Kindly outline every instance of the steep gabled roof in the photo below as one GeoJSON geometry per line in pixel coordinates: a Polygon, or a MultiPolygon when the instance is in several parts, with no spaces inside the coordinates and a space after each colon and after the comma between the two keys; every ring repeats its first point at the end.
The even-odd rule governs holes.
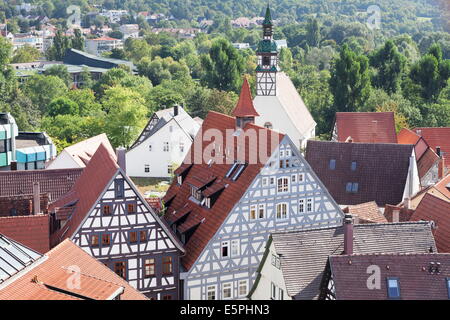
{"type": "Polygon", "coordinates": [[[24,268],[21,276],[8,283],[4,286],[0,285],[0,300],[84,300],[88,299],[101,300],[111,299],[122,293],[119,299],[126,300],[146,300],[147,298],[132,287],[123,279],[107,267],[102,263],[98,261],[69,240],[66,240],[43,256],[37,259],[31,264],[24,268]],[[71,274],[75,275],[74,272],[79,272],[80,282],[78,287],[74,281],[72,286],[67,286],[70,281],[71,274]]]}
{"type": "Polygon", "coordinates": [[[178,232],[183,233],[189,231],[194,232],[185,245],[186,253],[182,260],[182,264],[186,271],[190,269],[208,243],[215,234],[230,212],[243,195],[264,164],[259,161],[255,164],[250,163],[246,166],[237,180],[233,182],[234,170],[232,176],[226,177],[227,173],[230,169],[234,160],[233,156],[222,164],[214,162],[208,163],[211,157],[203,158],[203,152],[211,143],[202,137],[208,130],[215,129],[222,134],[222,139],[215,140],[217,153],[223,157],[232,152],[236,154],[237,149],[245,150],[245,156],[242,163],[249,162],[250,155],[258,154],[259,143],[267,134],[267,155],[271,155],[278,144],[272,145],[272,139],[276,139],[279,143],[284,136],[271,130],[249,123],[241,130],[235,132],[235,118],[215,112],[209,112],[190,149],[182,165],[186,169],[188,164],[194,163],[187,172],[182,184],[178,186],[177,179],[173,181],[164,199],[168,203],[168,207],[165,218],[168,223],[172,223],[178,216],[172,217],[185,209],[186,203],[191,209],[187,217],[178,228],[178,232]],[[191,185],[199,185],[199,183],[206,187],[207,192],[215,192],[218,187],[221,191],[211,209],[201,205],[191,197],[191,185]],[[235,142],[233,148],[227,145],[227,137],[234,132],[242,136],[252,129],[256,130],[257,142],[252,144],[248,138],[244,142],[235,135],[231,140],[235,142]]]}
{"type": "Polygon", "coordinates": [[[338,138],[337,138],[339,142],[345,142],[349,136],[352,138],[354,142],[367,143],[397,143],[397,137],[395,127],[394,112],[336,112],[336,123],[338,138]]]}
{"type": "Polygon", "coordinates": [[[119,170],[115,155],[110,153],[107,147],[102,142],[81,175],[78,179],[69,193],[59,199],[50,206],[49,211],[58,207],[63,207],[70,203],[76,203],[74,211],[70,220],[66,223],[64,227],[57,232],[52,237],[52,245],[58,243],[67,238],[71,237],[79,227],[81,223],[97,201],[104,190],[108,187],[111,180],[115,177],[119,170]]]}
{"type": "Polygon", "coordinates": [[[422,137],[411,130],[406,128],[402,128],[399,133],[398,132],[397,139],[399,144],[411,144],[415,145],[420,139],[422,137]]]}
{"type": "Polygon", "coordinates": [[[50,222],[49,215],[39,214],[41,215],[20,216],[0,217],[0,233],[40,253],[46,253],[50,248],[50,222]]]}
{"type": "Polygon", "coordinates": [[[307,144],[306,159],[338,204],[349,205],[364,203],[375,200],[379,207],[388,204],[397,204],[402,201],[409,168],[409,160],[413,151],[413,145],[361,143],[349,143],[309,140],[307,144]],[[357,192],[346,192],[347,183],[358,183],[357,192]],[[335,170],[330,169],[330,160],[335,160],[335,170]],[[356,160],[356,170],[351,170],[351,164],[356,160]]]}
{"type": "Polygon", "coordinates": [[[423,220],[428,221],[434,221],[436,228],[433,232],[435,237],[437,247],[439,252],[441,253],[445,252],[450,253],[450,200],[447,201],[439,198],[427,193],[422,200],[416,209],[415,213],[411,216],[411,221],[419,221],[423,220]]]}
{"type": "MultiPolygon", "coordinates": [[[[450,158],[450,127],[443,127],[427,128],[415,128],[414,131],[418,134],[422,136],[430,147],[436,152],[436,147],[441,147],[441,152],[446,158],[450,158]]],[[[446,167],[450,169],[450,161],[446,161],[446,167]]]]}
{"type": "Polygon", "coordinates": [[[417,162],[419,177],[421,180],[428,172],[440,159],[438,155],[431,149],[433,148],[428,148],[417,162]]]}
{"type": "MultiPolygon", "coordinates": [[[[434,189],[436,189],[441,195],[445,197],[450,201],[450,174],[447,175],[447,176],[442,179],[434,185],[434,189]]],[[[440,196],[438,195],[436,195],[431,189],[430,192],[436,196],[440,196]]]]}
{"type": "Polygon", "coordinates": [[[232,113],[232,116],[237,117],[254,117],[259,116],[259,115],[255,109],[253,104],[251,92],[249,84],[247,78],[244,78],[244,81],[241,90],[238,102],[235,108],[232,113]]]}
{"type": "Polygon", "coordinates": [[[446,281],[450,273],[450,254],[427,253],[393,254],[373,254],[333,256],[329,256],[329,263],[337,300],[384,300],[389,299],[386,278],[391,277],[398,278],[400,289],[400,300],[448,300],[449,294],[446,281]],[[380,290],[369,289],[367,285],[368,269],[372,265],[380,266],[380,290]],[[439,272],[434,271],[434,266],[440,262],[439,272]]]}
{"type": "MultiPolygon", "coordinates": [[[[82,141],[65,148],[62,152],[71,158],[80,168],[84,168],[92,157],[95,152],[99,146],[103,143],[110,153],[114,155],[114,150],[109,141],[105,133],[98,135],[82,141]]],[[[58,164],[58,158],[62,155],[60,154],[49,166],[50,169],[58,164]]]]}
{"type": "Polygon", "coordinates": [[[39,182],[41,193],[48,193],[50,201],[54,201],[68,192],[74,184],[83,171],[83,169],[78,168],[74,169],[41,170],[19,171],[0,171],[0,196],[12,196],[24,194],[33,194],[33,182],[39,182]]]}
{"type": "MultiPolygon", "coordinates": [[[[321,283],[328,256],[333,255],[342,255],[344,248],[344,232],[343,227],[328,228],[278,233],[273,233],[271,237],[277,254],[280,255],[281,267],[288,295],[296,299],[304,299],[309,300],[318,298],[321,283]]],[[[404,223],[364,224],[354,225],[354,242],[353,249],[355,254],[388,253],[429,253],[431,248],[436,253],[436,247],[429,222],[406,222],[404,223]]]]}

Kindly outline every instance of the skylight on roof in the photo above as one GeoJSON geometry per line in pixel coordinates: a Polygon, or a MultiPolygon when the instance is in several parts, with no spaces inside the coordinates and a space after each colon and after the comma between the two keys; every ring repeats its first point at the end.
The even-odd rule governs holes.
{"type": "Polygon", "coordinates": [[[225,177],[228,178],[232,175],[233,171],[235,170],[239,163],[238,161],[235,161],[231,166],[229,170],[226,174],[225,177]]]}
{"type": "Polygon", "coordinates": [[[237,170],[235,174],[232,179],[234,181],[236,181],[242,173],[245,168],[248,165],[246,164],[241,164],[239,168],[237,170]]]}

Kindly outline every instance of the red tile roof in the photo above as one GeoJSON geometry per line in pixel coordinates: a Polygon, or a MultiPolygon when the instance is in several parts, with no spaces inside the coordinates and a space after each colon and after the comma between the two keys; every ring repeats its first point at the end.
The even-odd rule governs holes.
{"type": "Polygon", "coordinates": [[[379,209],[375,201],[364,203],[356,205],[352,205],[345,208],[343,210],[344,213],[349,213],[359,218],[359,223],[386,223],[387,221],[379,209]]]}
{"type": "Polygon", "coordinates": [[[411,216],[411,221],[418,221],[422,220],[429,221],[434,221],[436,229],[433,231],[438,252],[443,253],[450,253],[450,201],[446,201],[427,193],[422,200],[416,209],[415,213],[411,216]]]}
{"type": "Polygon", "coordinates": [[[388,222],[393,222],[393,214],[394,210],[398,210],[399,212],[399,222],[403,222],[410,221],[412,216],[414,212],[414,210],[405,208],[403,205],[386,205],[385,207],[384,216],[388,222]]]}
{"type": "Polygon", "coordinates": [[[402,128],[399,133],[398,132],[397,139],[399,144],[411,144],[415,145],[420,139],[422,137],[409,129],[405,128],[402,128]]]}
{"type": "Polygon", "coordinates": [[[436,189],[442,194],[448,198],[450,202],[450,174],[448,174],[448,175],[435,184],[434,187],[436,189]]]}
{"type": "Polygon", "coordinates": [[[102,142],[81,175],[78,179],[69,193],[65,196],[59,199],[50,206],[49,210],[55,209],[77,201],[74,211],[71,218],[64,227],[53,234],[51,242],[53,246],[65,239],[72,236],[91,209],[114,176],[118,173],[119,169],[116,160],[115,155],[110,153],[106,146],[102,142]]]}
{"type": "Polygon", "coordinates": [[[237,105],[236,106],[232,113],[232,116],[237,117],[254,117],[259,116],[253,104],[253,101],[249,84],[247,78],[244,78],[244,80],[237,105]]]}
{"type": "MultiPolygon", "coordinates": [[[[192,209],[185,221],[179,227],[184,232],[190,228],[197,227],[185,245],[186,253],[181,262],[186,270],[190,269],[198,257],[235,205],[240,199],[264,164],[259,161],[247,165],[239,178],[235,181],[225,177],[230,168],[231,164],[208,163],[209,159],[203,159],[203,151],[210,145],[210,141],[203,141],[203,134],[210,129],[215,129],[221,131],[223,140],[218,139],[214,142],[220,146],[223,153],[227,153],[227,138],[235,129],[235,118],[215,112],[209,112],[183,163],[194,163],[179,186],[175,178],[164,199],[169,204],[165,218],[169,224],[172,219],[171,214],[175,211],[179,212],[188,204],[192,209]],[[197,184],[198,179],[206,181],[213,176],[217,178],[209,188],[216,189],[215,184],[226,184],[225,188],[221,191],[211,209],[202,206],[191,198],[191,184],[197,184]],[[198,163],[194,160],[202,159],[198,163]]],[[[272,154],[278,144],[271,144],[272,139],[277,139],[279,144],[284,136],[271,130],[247,123],[241,133],[242,136],[249,130],[253,129],[257,132],[256,136],[258,141],[251,143],[249,139],[239,139],[233,136],[234,142],[234,155],[238,149],[245,150],[244,160],[249,162],[250,155],[258,155],[260,140],[267,136],[267,155],[272,154]]],[[[232,164],[234,159],[227,159],[232,164]]]]}
{"type": "MultiPolygon", "coordinates": [[[[450,158],[450,127],[437,127],[435,128],[415,128],[414,131],[422,136],[431,148],[436,152],[436,148],[437,146],[441,147],[441,152],[446,158],[450,158]]],[[[450,169],[450,161],[446,161],[446,167],[450,169]]]]}
{"type": "Polygon", "coordinates": [[[49,193],[50,201],[54,201],[69,191],[83,171],[83,169],[78,168],[74,169],[41,170],[19,171],[6,171],[0,172],[0,196],[12,196],[24,194],[33,194],[33,182],[39,182],[41,193],[49,193]]]}
{"type": "Polygon", "coordinates": [[[438,155],[430,148],[428,148],[417,162],[418,168],[419,178],[422,179],[426,174],[440,159],[438,155]]]}
{"type": "Polygon", "coordinates": [[[446,254],[428,253],[429,254],[381,254],[330,256],[329,261],[332,272],[336,295],[336,299],[341,300],[380,300],[389,299],[386,279],[389,277],[394,277],[399,279],[401,300],[446,300],[449,298],[446,280],[450,273],[450,254],[446,254]],[[368,273],[367,274],[368,267],[374,265],[379,266],[381,273],[380,290],[369,289],[367,285],[368,273]],[[433,264],[440,263],[439,273],[434,272],[429,267],[433,264]]]}
{"type": "Polygon", "coordinates": [[[33,215],[29,216],[2,217],[0,219],[0,233],[40,253],[46,253],[50,248],[50,224],[49,215],[33,215]]]}
{"type": "Polygon", "coordinates": [[[147,298],[132,287],[123,279],[117,275],[107,267],[84,251],[69,240],[65,240],[34,263],[29,267],[29,271],[9,284],[4,288],[0,290],[0,300],[77,300],[90,299],[101,300],[110,299],[115,296],[119,292],[124,291],[119,299],[126,300],[146,300],[147,298]],[[76,274],[72,271],[74,267],[78,268],[80,279],[80,285],[76,287],[76,282],[72,280],[76,274]]]}
{"type": "Polygon", "coordinates": [[[369,143],[397,143],[397,139],[395,127],[394,114],[393,112],[336,112],[336,123],[339,142],[345,142],[349,136],[352,138],[354,142],[369,143]]]}

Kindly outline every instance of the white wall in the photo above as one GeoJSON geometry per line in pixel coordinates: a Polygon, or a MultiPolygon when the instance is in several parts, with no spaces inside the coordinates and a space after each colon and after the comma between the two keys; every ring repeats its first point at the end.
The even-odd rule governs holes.
{"type": "Polygon", "coordinates": [[[168,165],[172,164],[174,170],[182,163],[192,143],[191,138],[181,128],[176,121],[172,119],[163,127],[136,147],[128,151],[126,155],[127,169],[127,175],[133,177],[170,177],[168,170],[168,165]],[[170,152],[163,152],[164,142],[169,142],[170,152]],[[146,173],[144,169],[147,163],[150,167],[150,172],[146,173]],[[184,143],[184,151],[180,152],[180,142],[184,143]],[[150,152],[149,149],[150,144],[152,148],[150,152]],[[172,126],[172,132],[169,130],[172,126]]]}

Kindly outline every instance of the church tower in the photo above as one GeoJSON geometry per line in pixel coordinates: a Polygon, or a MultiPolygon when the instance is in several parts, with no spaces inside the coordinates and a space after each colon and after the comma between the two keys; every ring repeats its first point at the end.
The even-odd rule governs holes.
{"type": "Polygon", "coordinates": [[[256,54],[258,58],[258,65],[256,69],[256,92],[257,96],[276,96],[276,76],[278,68],[278,56],[277,45],[273,38],[273,25],[269,6],[267,6],[265,17],[262,25],[263,27],[263,39],[259,42],[256,54]]]}

